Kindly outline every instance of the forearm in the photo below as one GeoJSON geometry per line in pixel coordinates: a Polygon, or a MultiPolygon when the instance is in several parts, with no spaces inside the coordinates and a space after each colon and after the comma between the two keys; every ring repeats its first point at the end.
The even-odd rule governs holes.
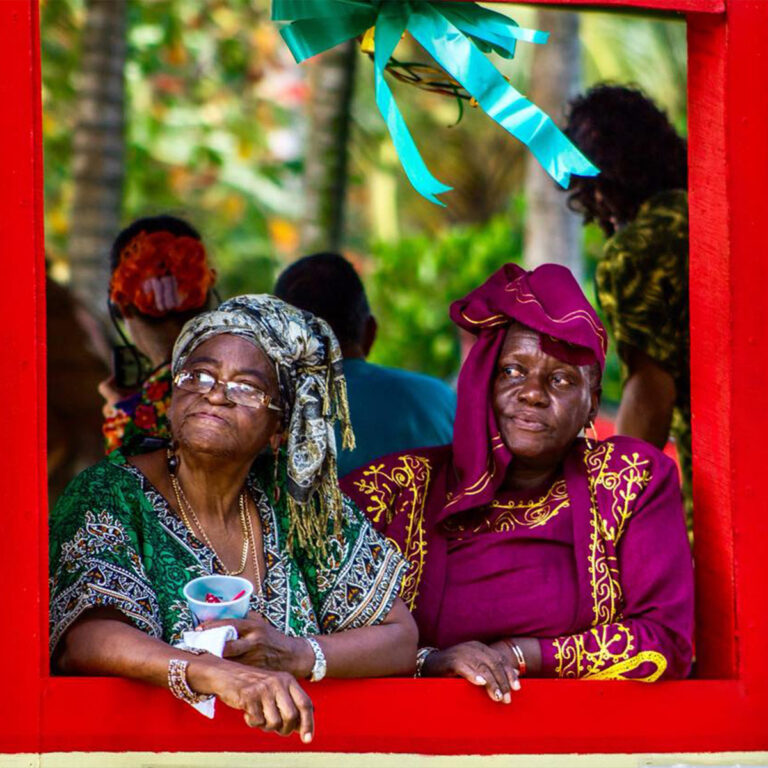
{"type": "Polygon", "coordinates": [[[491,647],[503,654],[511,666],[523,676],[519,661],[512,649],[510,643],[514,643],[522,653],[525,664],[524,677],[538,677],[541,673],[542,656],[541,651],[541,643],[538,638],[526,637],[511,637],[491,643],[491,647]]]}
{"type": "MultiPolygon", "coordinates": [[[[412,675],[415,667],[418,633],[415,623],[404,603],[397,598],[385,620],[379,624],[316,637],[326,658],[328,676],[343,678],[412,675]]],[[[310,652],[309,656],[303,660],[302,672],[309,677],[314,661],[314,654],[310,652]]]]}
{"type": "MultiPolygon", "coordinates": [[[[223,662],[215,657],[202,657],[176,649],[161,640],[151,637],[118,618],[99,616],[90,616],[86,614],[71,627],[61,640],[61,646],[57,659],[57,669],[64,674],[76,675],[117,676],[138,680],[162,687],[167,687],[168,667],[170,659],[181,659],[189,662],[188,674],[191,683],[193,677],[202,685],[202,671],[223,662]]],[[[210,684],[194,690],[200,693],[213,693],[210,684]]]]}
{"type": "Polygon", "coordinates": [[[674,380],[670,374],[648,358],[637,352],[631,357],[634,364],[630,366],[630,373],[624,384],[621,401],[616,421],[616,433],[643,439],[661,449],[667,442],[675,403],[676,391],[674,380]]]}

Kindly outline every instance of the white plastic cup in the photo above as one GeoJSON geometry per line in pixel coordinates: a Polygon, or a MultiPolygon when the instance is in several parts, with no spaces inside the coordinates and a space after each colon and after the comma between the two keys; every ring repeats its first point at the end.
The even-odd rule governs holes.
{"type": "Polygon", "coordinates": [[[244,618],[248,612],[250,599],[254,588],[250,581],[242,577],[216,574],[196,578],[187,583],[183,589],[183,594],[195,620],[195,625],[207,621],[223,619],[237,619],[244,618]],[[222,598],[221,603],[206,602],[206,593],[212,593],[222,598]],[[235,600],[234,597],[244,590],[245,594],[235,600]]]}

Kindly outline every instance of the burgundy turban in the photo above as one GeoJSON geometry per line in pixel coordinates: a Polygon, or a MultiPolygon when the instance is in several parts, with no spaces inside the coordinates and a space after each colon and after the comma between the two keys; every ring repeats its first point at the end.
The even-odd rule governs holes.
{"type": "Polygon", "coordinates": [[[482,285],[451,305],[450,317],[458,326],[476,335],[476,340],[461,370],[458,382],[458,402],[453,441],[453,454],[456,482],[448,498],[440,520],[463,510],[489,504],[503,481],[512,457],[500,435],[492,405],[492,393],[496,364],[509,324],[515,321],[541,333],[542,351],[574,365],[598,364],[602,373],[607,347],[607,336],[604,327],[571,272],[561,265],[545,264],[529,272],[514,264],[507,264],[495,273],[482,285]]]}

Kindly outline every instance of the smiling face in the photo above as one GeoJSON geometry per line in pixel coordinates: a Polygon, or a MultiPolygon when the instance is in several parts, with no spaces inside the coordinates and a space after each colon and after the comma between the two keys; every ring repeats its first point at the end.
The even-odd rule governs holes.
{"type": "Polygon", "coordinates": [[[521,325],[513,324],[507,331],[498,360],[493,389],[493,408],[503,441],[516,460],[528,467],[544,471],[553,470],[561,462],[577,435],[596,415],[600,393],[599,386],[594,386],[590,366],[569,364],[543,352],[540,347],[540,334],[521,325]]]}
{"type": "MultiPolygon", "coordinates": [[[[169,413],[175,439],[184,450],[221,456],[242,461],[253,460],[268,443],[279,427],[280,415],[265,407],[252,407],[236,404],[226,399],[223,385],[217,384],[209,393],[199,394],[174,387],[169,413]]],[[[279,404],[279,394],[275,367],[264,352],[246,339],[230,334],[220,334],[198,345],[184,364],[184,371],[204,371],[219,380],[243,382],[263,390],[279,404]]]]}

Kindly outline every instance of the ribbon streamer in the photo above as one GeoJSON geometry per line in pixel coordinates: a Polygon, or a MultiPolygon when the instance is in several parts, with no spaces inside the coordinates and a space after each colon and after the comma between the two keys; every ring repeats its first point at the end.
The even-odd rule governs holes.
{"type": "Polygon", "coordinates": [[[279,31],[298,63],[375,28],[374,64],[376,101],[407,176],[416,190],[433,203],[445,205],[437,196],[452,189],[433,177],[425,164],[384,77],[384,71],[403,33],[408,31],[451,77],[461,85],[493,120],[527,146],[545,170],[564,188],[568,187],[571,175],[594,176],[600,172],[560,131],[550,117],[509,84],[483,53],[494,52],[506,58],[514,58],[517,41],[544,44],[548,38],[548,33],[520,28],[511,18],[471,3],[461,4],[437,0],[273,0],[272,17],[273,21],[290,22],[279,31]]]}

